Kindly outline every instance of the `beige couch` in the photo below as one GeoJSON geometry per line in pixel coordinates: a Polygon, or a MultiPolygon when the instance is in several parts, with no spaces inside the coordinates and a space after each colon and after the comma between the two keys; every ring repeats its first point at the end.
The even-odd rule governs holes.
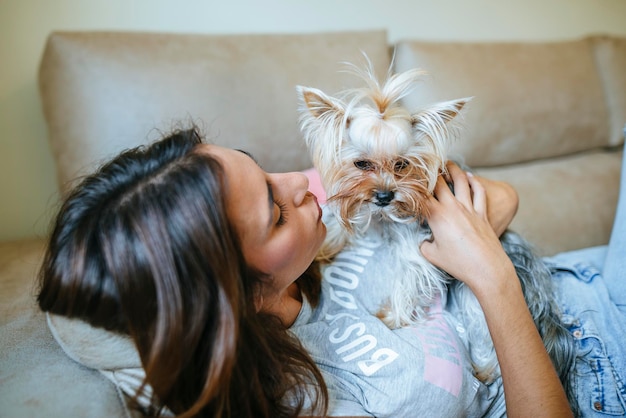
{"type": "MultiPolygon", "coordinates": [[[[267,170],[301,170],[311,166],[297,127],[296,84],[315,86],[331,93],[354,84],[354,80],[339,71],[343,61],[362,62],[361,50],[369,55],[379,74],[385,74],[393,55],[395,71],[420,66],[431,73],[406,101],[408,106],[458,97],[475,96],[465,112],[464,135],[455,145],[455,152],[482,174],[511,182],[520,194],[520,209],[512,227],[528,237],[545,254],[607,244],[615,211],[626,113],[626,39],[598,36],[559,42],[531,43],[442,43],[407,40],[390,46],[385,31],[365,32],[294,35],[217,36],[121,33],[54,33],[49,38],[40,64],[40,91],[52,152],[56,160],[59,188],[65,192],[77,176],[85,173],[119,150],[158,138],[160,133],[195,121],[213,142],[250,150],[267,170]]],[[[0,243],[0,415],[8,417],[108,417],[129,415],[114,386],[100,374],[75,363],[56,344],[34,302],[36,274],[44,246],[42,239],[0,243]]]]}

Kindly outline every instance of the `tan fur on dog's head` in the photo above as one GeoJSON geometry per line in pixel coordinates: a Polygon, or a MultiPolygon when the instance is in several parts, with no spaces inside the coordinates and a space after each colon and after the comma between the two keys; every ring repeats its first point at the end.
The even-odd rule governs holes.
{"type": "Polygon", "coordinates": [[[299,86],[297,90],[301,101],[301,128],[315,166],[320,173],[330,203],[344,229],[350,233],[364,231],[374,217],[383,221],[408,222],[419,220],[424,214],[424,201],[433,191],[437,177],[445,168],[450,139],[453,135],[449,123],[470,99],[461,99],[435,104],[412,114],[399,101],[408,94],[426,72],[418,69],[388,76],[384,84],[378,83],[369,60],[365,70],[350,67],[367,85],[363,88],[344,91],[336,97],[331,97],[318,89],[299,86]]]}

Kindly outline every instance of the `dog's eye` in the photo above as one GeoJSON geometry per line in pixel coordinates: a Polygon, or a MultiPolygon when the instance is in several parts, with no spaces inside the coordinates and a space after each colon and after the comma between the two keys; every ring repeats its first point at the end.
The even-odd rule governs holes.
{"type": "Polygon", "coordinates": [[[408,160],[404,159],[399,159],[401,160],[396,161],[394,165],[394,169],[396,172],[400,172],[406,168],[407,168],[409,164],[408,160]]]}
{"type": "Polygon", "coordinates": [[[365,160],[358,160],[354,162],[355,167],[356,167],[361,170],[367,171],[371,171],[374,170],[374,165],[371,161],[365,160]]]}

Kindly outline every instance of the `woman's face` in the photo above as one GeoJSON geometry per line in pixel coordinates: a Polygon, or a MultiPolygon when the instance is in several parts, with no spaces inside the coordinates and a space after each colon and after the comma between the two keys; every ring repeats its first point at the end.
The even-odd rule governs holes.
{"type": "Polygon", "coordinates": [[[326,235],[326,228],[321,219],[322,212],[314,195],[308,191],[308,179],[303,173],[286,173],[272,174],[264,172],[249,155],[243,152],[213,145],[203,145],[209,153],[217,158],[223,166],[228,184],[226,198],[228,215],[240,238],[243,254],[248,265],[270,276],[268,283],[264,287],[261,309],[269,309],[286,294],[287,289],[311,264],[326,235]]]}

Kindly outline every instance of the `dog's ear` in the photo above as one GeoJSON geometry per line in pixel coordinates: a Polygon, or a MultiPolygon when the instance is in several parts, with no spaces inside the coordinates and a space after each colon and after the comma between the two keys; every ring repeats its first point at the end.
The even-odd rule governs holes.
{"type": "Polygon", "coordinates": [[[423,125],[431,125],[434,121],[436,125],[446,124],[457,116],[463,108],[473,97],[468,97],[449,101],[436,103],[412,115],[412,122],[414,126],[423,125]]]}
{"type": "Polygon", "coordinates": [[[324,187],[328,190],[329,182],[326,176],[335,171],[335,165],[339,163],[340,148],[344,137],[343,130],[349,122],[345,120],[346,108],[341,100],[330,97],[318,89],[298,86],[297,90],[300,101],[300,127],[314,164],[322,176],[324,187]]]}
{"type": "Polygon", "coordinates": [[[342,102],[327,95],[318,89],[300,86],[297,86],[296,88],[300,100],[306,110],[315,118],[319,118],[323,115],[333,114],[336,117],[344,117],[345,109],[342,102]]]}
{"type": "Polygon", "coordinates": [[[460,110],[473,98],[469,97],[449,101],[436,103],[425,108],[411,115],[411,121],[416,137],[423,135],[430,137],[434,142],[436,146],[444,146],[450,134],[448,123],[460,114],[460,110]]]}
{"type": "Polygon", "coordinates": [[[411,120],[413,128],[414,139],[424,145],[428,144],[431,148],[432,154],[436,156],[442,166],[445,162],[450,144],[453,136],[454,129],[451,128],[450,123],[454,118],[458,116],[461,110],[471,99],[471,97],[442,102],[431,105],[420,111],[411,115],[411,120]]]}

